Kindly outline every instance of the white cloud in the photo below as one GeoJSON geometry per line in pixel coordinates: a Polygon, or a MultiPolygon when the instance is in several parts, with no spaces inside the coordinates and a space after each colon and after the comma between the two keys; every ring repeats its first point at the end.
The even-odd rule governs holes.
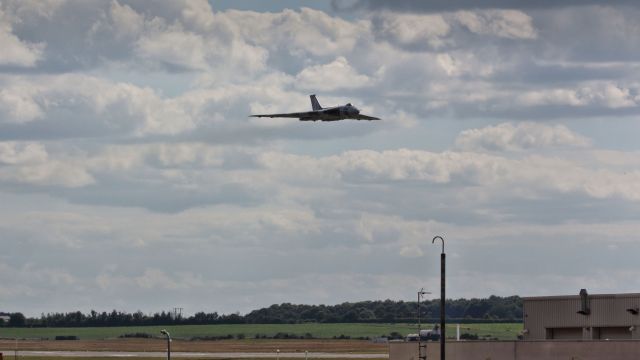
{"type": "Polygon", "coordinates": [[[639,171],[625,172],[607,168],[606,164],[596,164],[586,165],[570,160],[536,155],[517,159],[471,152],[449,152],[435,153],[416,150],[401,149],[397,150],[378,152],[369,150],[349,151],[339,155],[318,159],[313,159],[288,155],[270,154],[261,157],[261,163],[278,172],[284,178],[289,168],[310,169],[303,173],[312,183],[323,178],[328,185],[338,180],[355,184],[406,182],[424,182],[428,184],[448,185],[454,188],[460,186],[481,187],[489,196],[507,195],[518,198],[540,198],[552,193],[563,194],[576,193],[599,199],[610,198],[620,198],[629,201],[640,201],[640,187],[637,181],[640,176],[639,171]]]}
{"type": "Polygon", "coordinates": [[[595,82],[582,84],[578,89],[548,89],[541,91],[530,91],[520,95],[517,98],[519,103],[529,106],[544,105],[560,105],[579,106],[598,105],[613,109],[638,106],[638,100],[631,93],[638,93],[638,86],[626,87],[608,82],[595,82]]]}
{"type": "Polygon", "coordinates": [[[0,107],[7,115],[5,121],[11,123],[22,123],[36,121],[57,123],[58,132],[69,132],[74,133],[78,131],[78,123],[71,123],[64,112],[69,108],[74,109],[74,115],[83,118],[82,124],[92,123],[109,132],[140,135],[151,134],[175,134],[193,129],[195,120],[188,112],[186,104],[188,97],[172,99],[162,99],[152,88],[142,88],[126,83],[116,83],[91,76],[71,74],[63,74],[34,79],[30,82],[12,82],[0,92],[0,107]]]}
{"type": "Polygon", "coordinates": [[[268,48],[271,52],[283,49],[295,57],[318,56],[329,56],[334,58],[340,55],[351,51],[358,40],[367,35],[368,29],[368,23],[362,20],[352,21],[347,21],[337,17],[332,17],[324,12],[308,8],[303,8],[299,11],[285,10],[280,13],[264,13],[233,11],[224,12],[222,16],[228,23],[235,33],[241,35],[243,39],[262,47],[268,48]]]}
{"type": "Polygon", "coordinates": [[[9,65],[21,67],[34,67],[41,58],[45,44],[41,43],[31,43],[21,41],[12,31],[12,26],[8,18],[0,7],[0,43],[2,46],[2,50],[0,53],[0,65],[9,65]]]}
{"type": "Polygon", "coordinates": [[[209,29],[216,20],[210,3],[206,0],[186,0],[182,1],[177,1],[172,4],[179,11],[184,23],[199,29],[209,29]]]}
{"type": "Polygon", "coordinates": [[[46,150],[42,144],[36,143],[3,142],[0,142],[0,164],[11,164],[9,165],[21,164],[42,163],[46,161],[48,156],[46,150]]]}
{"type": "MultiPolygon", "coordinates": [[[[445,53],[438,53],[435,59],[440,67],[442,68],[448,77],[458,78],[464,76],[474,76],[486,78],[496,73],[496,64],[487,63],[470,52],[465,52],[455,51],[457,52],[445,53]]],[[[465,100],[478,100],[478,93],[473,97],[466,97],[465,100]]]]}
{"type": "Polygon", "coordinates": [[[463,131],[456,139],[455,144],[457,148],[468,151],[515,151],[552,148],[561,147],[587,147],[590,143],[589,139],[573,132],[563,125],[550,125],[531,122],[522,122],[520,123],[504,123],[480,129],[468,129],[463,131]]]}
{"type": "Polygon", "coordinates": [[[21,87],[15,86],[16,87],[5,88],[0,91],[0,122],[13,123],[23,123],[32,121],[44,117],[44,113],[43,110],[34,98],[33,89],[28,86],[21,87]]]}
{"type": "Polygon", "coordinates": [[[162,289],[169,289],[173,290],[178,289],[187,290],[191,288],[195,285],[199,285],[200,281],[198,281],[190,275],[184,276],[184,273],[181,279],[173,279],[162,270],[154,268],[147,268],[143,274],[135,278],[135,285],[139,286],[146,289],[153,289],[157,288],[162,289]]]}
{"type": "MultiPolygon", "coordinates": [[[[115,33],[116,38],[125,38],[136,39],[143,30],[144,26],[144,16],[138,13],[129,6],[127,5],[122,5],[117,1],[112,1],[109,9],[109,13],[113,28],[109,29],[115,33]]],[[[94,25],[95,30],[99,29],[94,25]]]]}
{"type": "Polygon", "coordinates": [[[368,76],[364,75],[358,74],[356,70],[352,68],[347,60],[343,57],[338,57],[332,62],[327,64],[308,67],[304,69],[296,75],[296,87],[307,90],[329,91],[344,88],[357,88],[371,85],[372,80],[368,76]]]}
{"type": "Polygon", "coordinates": [[[69,1],[65,0],[7,0],[2,3],[6,6],[7,12],[19,19],[23,19],[27,17],[32,17],[50,18],[63,6],[69,1]]]}
{"type": "Polygon", "coordinates": [[[95,179],[79,164],[68,163],[63,161],[49,161],[44,163],[5,167],[0,167],[0,181],[12,183],[23,183],[40,186],[57,186],[74,188],[88,185],[94,183],[95,179]]]}
{"type": "Polygon", "coordinates": [[[440,14],[426,15],[417,15],[385,13],[375,15],[372,20],[374,25],[373,30],[375,35],[401,46],[405,46],[421,48],[427,47],[438,48],[442,46],[446,43],[445,37],[450,33],[451,27],[440,14]]]}
{"type": "Polygon", "coordinates": [[[205,42],[203,38],[196,34],[175,30],[177,31],[166,31],[148,36],[144,36],[138,41],[137,46],[138,56],[146,60],[153,60],[170,65],[190,69],[203,70],[207,69],[207,61],[205,51],[205,42]]]}
{"type": "Polygon", "coordinates": [[[524,12],[517,10],[485,10],[483,11],[460,11],[453,14],[453,18],[473,33],[484,35],[488,34],[501,37],[517,39],[536,39],[537,33],[532,23],[532,18],[524,12]]]}
{"type": "Polygon", "coordinates": [[[52,159],[42,144],[34,143],[0,142],[0,181],[15,183],[25,183],[33,185],[73,187],[80,187],[93,183],[94,179],[76,159],[52,159]]]}

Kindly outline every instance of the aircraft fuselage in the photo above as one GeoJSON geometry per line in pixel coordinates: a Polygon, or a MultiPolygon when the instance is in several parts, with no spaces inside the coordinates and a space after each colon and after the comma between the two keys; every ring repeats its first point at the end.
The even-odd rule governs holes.
{"type": "Polygon", "coordinates": [[[312,111],[299,118],[299,120],[304,121],[336,121],[355,118],[359,113],[358,109],[351,105],[346,105],[344,106],[339,106],[312,111]]]}
{"type": "Polygon", "coordinates": [[[312,107],[312,111],[291,113],[265,114],[260,114],[250,115],[251,117],[288,118],[297,118],[302,121],[336,121],[348,119],[361,120],[381,120],[378,118],[361,114],[359,110],[350,103],[341,106],[322,108],[315,95],[310,95],[312,107]]]}

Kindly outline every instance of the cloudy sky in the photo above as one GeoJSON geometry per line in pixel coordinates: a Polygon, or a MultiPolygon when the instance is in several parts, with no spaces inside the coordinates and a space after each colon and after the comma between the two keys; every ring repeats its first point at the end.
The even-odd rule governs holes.
{"type": "Polygon", "coordinates": [[[640,8],[634,2],[581,2],[532,1],[519,8],[507,0],[460,1],[283,1],[275,5],[260,1],[0,0],[0,311],[21,311],[32,316],[51,311],[95,310],[158,311],[182,306],[187,314],[199,311],[242,312],[280,302],[317,304],[390,298],[412,300],[420,287],[438,293],[440,246],[430,244],[435,234],[446,237],[449,297],[574,294],[584,287],[591,292],[640,292],[640,121],[640,8]],[[385,119],[379,122],[308,123],[290,119],[255,119],[248,114],[308,110],[310,93],[316,93],[323,107],[351,102],[364,113],[385,119]]]}

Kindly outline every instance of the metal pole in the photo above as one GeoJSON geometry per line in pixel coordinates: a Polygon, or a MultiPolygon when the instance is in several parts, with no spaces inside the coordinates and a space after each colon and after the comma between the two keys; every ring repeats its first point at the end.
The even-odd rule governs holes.
{"type": "Polygon", "coordinates": [[[167,339],[167,360],[171,360],[171,340],[169,336],[167,339]]]}
{"type": "Polygon", "coordinates": [[[418,358],[422,360],[421,347],[421,338],[420,334],[421,328],[420,320],[421,316],[420,312],[420,301],[421,293],[422,293],[424,289],[422,287],[419,292],[418,290],[417,297],[417,308],[418,314],[417,312],[418,328],[418,358]]]}
{"type": "Polygon", "coordinates": [[[160,331],[162,334],[166,336],[167,342],[167,360],[171,360],[171,338],[170,333],[166,330],[164,329],[160,331]]]}
{"type": "Polygon", "coordinates": [[[446,339],[445,328],[445,270],[446,256],[444,250],[444,239],[440,236],[435,236],[432,241],[432,244],[435,243],[436,239],[440,239],[442,243],[441,262],[441,291],[440,314],[440,359],[445,360],[445,341],[446,339]]]}
{"type": "Polygon", "coordinates": [[[417,299],[417,308],[418,314],[417,312],[418,328],[418,335],[421,329],[421,323],[420,304],[420,299],[423,289],[422,289],[418,292],[417,299]]]}
{"type": "MultiPolygon", "coordinates": [[[[426,359],[426,350],[424,356],[422,354],[421,333],[420,335],[421,329],[421,297],[422,297],[426,294],[430,294],[430,292],[428,292],[424,291],[424,288],[421,288],[417,295],[418,304],[417,308],[418,312],[417,316],[418,322],[418,351],[419,359],[426,359]]],[[[425,349],[426,349],[426,345],[425,344],[425,349]]]]}

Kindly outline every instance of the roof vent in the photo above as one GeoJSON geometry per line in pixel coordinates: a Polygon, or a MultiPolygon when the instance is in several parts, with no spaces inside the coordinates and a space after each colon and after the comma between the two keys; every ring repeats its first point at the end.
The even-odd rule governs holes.
{"type": "Polygon", "coordinates": [[[581,310],[576,313],[584,315],[588,315],[590,314],[590,310],[588,294],[586,289],[581,289],[579,295],[580,295],[581,305],[581,310]]]}

